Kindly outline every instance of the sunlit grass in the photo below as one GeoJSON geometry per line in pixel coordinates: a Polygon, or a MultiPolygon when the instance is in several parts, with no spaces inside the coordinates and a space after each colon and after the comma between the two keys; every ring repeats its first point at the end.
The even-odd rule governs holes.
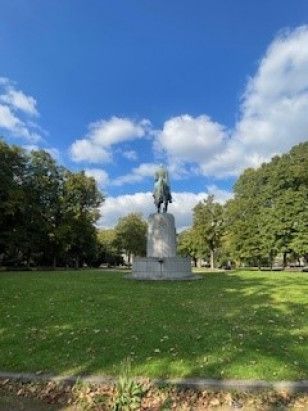
{"type": "Polygon", "coordinates": [[[125,280],[123,272],[89,271],[0,273],[0,371],[50,372],[58,374],[75,373],[91,373],[118,374],[121,362],[128,356],[132,358],[133,372],[137,375],[147,375],[153,377],[173,377],[196,376],[219,378],[254,378],[271,380],[307,378],[308,351],[307,346],[308,327],[307,314],[308,292],[308,273],[282,273],[252,272],[206,273],[203,280],[188,282],[142,282],[125,280]]]}

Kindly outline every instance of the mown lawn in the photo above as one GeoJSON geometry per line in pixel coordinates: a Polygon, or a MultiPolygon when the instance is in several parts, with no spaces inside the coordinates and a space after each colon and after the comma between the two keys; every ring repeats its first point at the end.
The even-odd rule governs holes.
{"type": "Polygon", "coordinates": [[[50,372],[58,374],[72,374],[91,373],[117,374],[124,359],[131,356],[134,374],[153,377],[196,376],[219,378],[253,378],[271,380],[289,379],[294,380],[308,378],[308,317],[307,313],[308,297],[308,273],[260,272],[210,273],[204,274],[204,280],[188,282],[142,282],[125,280],[123,272],[89,271],[0,273],[0,371],[50,372]]]}

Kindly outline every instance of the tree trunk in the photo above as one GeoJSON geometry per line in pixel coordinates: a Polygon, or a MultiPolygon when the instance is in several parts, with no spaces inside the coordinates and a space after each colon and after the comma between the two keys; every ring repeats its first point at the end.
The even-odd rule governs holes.
{"type": "Polygon", "coordinates": [[[287,265],[287,252],[284,252],[283,255],[283,268],[285,269],[287,265]]]}
{"type": "Polygon", "coordinates": [[[55,255],[53,258],[53,268],[56,269],[57,263],[57,259],[55,255]]]}
{"type": "Polygon", "coordinates": [[[26,256],[26,265],[28,269],[30,266],[31,255],[31,251],[29,249],[26,256]]]}
{"type": "Polygon", "coordinates": [[[214,268],[214,250],[210,250],[210,264],[212,271],[214,268]]]}

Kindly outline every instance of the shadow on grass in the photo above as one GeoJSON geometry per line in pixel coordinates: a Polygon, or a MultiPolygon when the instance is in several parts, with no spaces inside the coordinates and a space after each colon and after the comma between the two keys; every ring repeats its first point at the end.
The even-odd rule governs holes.
{"type": "Polygon", "coordinates": [[[1,276],[0,306],[2,311],[0,318],[0,369],[14,371],[40,371],[58,374],[118,374],[123,360],[127,357],[132,357],[134,374],[158,377],[250,378],[272,380],[307,378],[307,278],[305,274],[269,273],[218,273],[206,274],[204,281],[192,282],[132,282],[123,279],[123,274],[84,271],[71,273],[27,273],[1,276]]]}

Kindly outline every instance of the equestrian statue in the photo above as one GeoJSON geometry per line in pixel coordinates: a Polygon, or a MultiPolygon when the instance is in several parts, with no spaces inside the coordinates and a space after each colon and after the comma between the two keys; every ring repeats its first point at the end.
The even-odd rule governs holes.
{"type": "Polygon", "coordinates": [[[161,164],[156,171],[154,177],[154,190],[153,195],[154,199],[154,203],[157,209],[157,212],[160,213],[161,206],[163,203],[163,213],[167,213],[168,203],[172,203],[172,198],[170,189],[168,172],[166,168],[161,164]]]}

